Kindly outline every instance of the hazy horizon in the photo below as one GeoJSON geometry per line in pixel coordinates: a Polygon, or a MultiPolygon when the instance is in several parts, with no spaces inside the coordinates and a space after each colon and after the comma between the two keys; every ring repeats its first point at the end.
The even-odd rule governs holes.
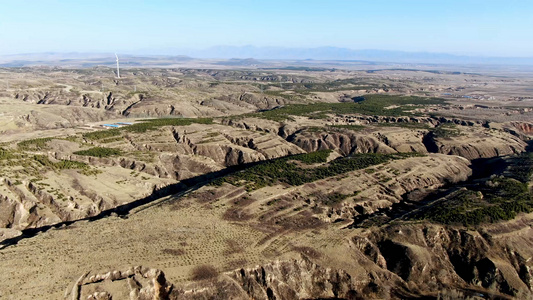
{"type": "Polygon", "coordinates": [[[7,3],[2,6],[3,14],[0,24],[0,55],[52,52],[67,53],[71,52],[90,53],[100,52],[141,53],[158,52],[163,53],[169,49],[207,49],[224,45],[235,47],[252,46],[260,48],[268,47],[303,48],[333,47],[351,49],[359,51],[370,49],[422,53],[433,53],[482,57],[533,57],[533,20],[530,16],[533,11],[533,2],[508,2],[503,5],[501,1],[487,0],[458,1],[423,1],[419,0],[391,1],[297,1],[288,2],[276,0],[267,3],[243,0],[225,1],[204,1],[197,3],[186,1],[78,1],[44,0],[7,3]]]}
{"type": "MultiPolygon", "coordinates": [[[[322,49],[339,50],[346,50],[358,52],[385,52],[394,53],[417,54],[443,55],[459,57],[490,58],[533,58],[533,53],[528,56],[505,56],[478,54],[459,54],[451,52],[437,51],[408,51],[397,49],[386,49],[354,48],[325,45],[313,47],[294,47],[270,46],[242,45],[226,45],[221,44],[207,47],[197,48],[181,48],[175,47],[144,49],[134,49],[127,51],[114,51],[108,50],[86,51],[40,51],[30,52],[8,53],[0,53],[0,56],[34,55],[45,54],[88,54],[92,55],[103,54],[113,54],[118,53],[123,55],[132,56],[142,55],[151,56],[189,56],[193,58],[221,58],[219,57],[214,57],[196,56],[190,53],[199,53],[222,49],[242,49],[265,50],[318,50],[322,49]]],[[[301,57],[304,60],[309,58],[301,57]]],[[[236,56],[235,58],[245,58],[236,56]]],[[[248,58],[256,58],[254,57],[245,57],[248,58]]]]}

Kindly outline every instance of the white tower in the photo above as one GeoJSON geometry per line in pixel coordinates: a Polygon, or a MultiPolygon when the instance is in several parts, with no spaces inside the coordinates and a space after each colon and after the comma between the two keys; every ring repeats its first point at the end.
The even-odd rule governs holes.
{"type": "Polygon", "coordinates": [[[119,59],[117,54],[115,52],[117,67],[117,78],[120,78],[119,65],[119,59]]]}

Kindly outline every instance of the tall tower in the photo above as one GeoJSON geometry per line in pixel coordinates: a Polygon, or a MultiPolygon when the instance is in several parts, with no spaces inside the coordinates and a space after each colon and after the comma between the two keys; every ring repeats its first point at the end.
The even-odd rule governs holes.
{"type": "Polygon", "coordinates": [[[116,58],[117,70],[117,78],[120,78],[119,65],[119,59],[117,54],[115,53],[116,58]]]}

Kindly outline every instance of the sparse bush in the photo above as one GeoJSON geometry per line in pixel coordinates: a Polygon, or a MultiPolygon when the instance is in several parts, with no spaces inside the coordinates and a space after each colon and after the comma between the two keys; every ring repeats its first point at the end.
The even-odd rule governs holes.
{"type": "Polygon", "coordinates": [[[61,169],[87,169],[89,166],[85,163],[76,161],[68,160],[62,160],[54,164],[56,168],[61,169]]]}
{"type": "Polygon", "coordinates": [[[0,160],[4,160],[13,158],[14,156],[11,152],[2,148],[0,148],[0,160]]]}
{"type": "Polygon", "coordinates": [[[293,247],[294,250],[301,253],[306,256],[314,259],[318,259],[323,255],[312,247],[304,246],[299,246],[297,247],[293,247]]]}
{"type": "Polygon", "coordinates": [[[47,143],[53,139],[51,138],[39,138],[35,139],[32,139],[23,141],[18,143],[17,145],[20,150],[27,150],[25,151],[32,150],[42,150],[47,148],[47,143]]]}
{"type": "Polygon", "coordinates": [[[54,165],[52,161],[50,161],[48,157],[43,155],[35,155],[33,158],[34,160],[40,164],[45,167],[53,167],[54,165]]]}
{"type": "Polygon", "coordinates": [[[176,256],[180,256],[185,254],[185,250],[181,249],[167,249],[169,248],[161,250],[163,254],[166,254],[176,256]]]}
{"type": "Polygon", "coordinates": [[[41,155],[34,155],[33,158],[36,162],[38,162],[41,166],[46,167],[57,170],[70,169],[75,169],[88,170],[89,166],[85,163],[76,161],[68,160],[63,160],[56,162],[52,162],[47,156],[41,155]]]}
{"type": "Polygon", "coordinates": [[[334,192],[329,194],[325,194],[321,192],[318,192],[311,195],[315,197],[315,202],[320,203],[323,205],[330,206],[334,206],[338,204],[343,200],[349,197],[351,195],[340,194],[342,193],[334,192]]]}
{"type": "Polygon", "coordinates": [[[334,125],[328,126],[334,128],[345,129],[354,131],[358,131],[362,130],[366,128],[365,126],[361,125],[349,124],[351,125],[334,125]]]}
{"type": "Polygon", "coordinates": [[[441,126],[436,127],[432,132],[435,137],[440,138],[448,138],[457,136],[461,135],[460,131],[459,130],[449,126],[439,125],[441,126]]]}

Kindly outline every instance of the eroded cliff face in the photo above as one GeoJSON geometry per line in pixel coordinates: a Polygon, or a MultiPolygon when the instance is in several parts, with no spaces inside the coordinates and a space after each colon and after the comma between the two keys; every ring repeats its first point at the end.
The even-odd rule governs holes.
{"type": "Polygon", "coordinates": [[[136,266],[123,270],[114,270],[104,273],[94,274],[89,271],[81,275],[71,288],[67,289],[64,300],[79,300],[83,299],[92,300],[100,300],[123,299],[127,298],[132,300],[159,299],[169,299],[169,294],[173,287],[171,283],[167,282],[165,275],[161,270],[140,266],[136,266]]]}
{"type": "Polygon", "coordinates": [[[305,258],[297,260],[276,261],[265,265],[239,269],[225,274],[216,279],[209,282],[204,281],[196,284],[175,289],[168,299],[262,299],[266,300],[275,299],[346,299],[353,298],[356,294],[356,285],[349,274],[342,270],[321,267],[305,258]]]}
{"type": "MultiPolygon", "coordinates": [[[[277,134],[282,138],[308,152],[327,149],[335,150],[344,155],[355,153],[362,153],[427,152],[461,156],[470,160],[510,155],[525,151],[527,143],[516,134],[493,128],[487,123],[479,121],[467,121],[453,118],[439,117],[395,117],[373,116],[332,116],[324,121],[316,121],[316,124],[303,122],[299,119],[300,124],[288,120],[282,124],[276,122],[254,118],[249,118],[238,120],[225,119],[221,123],[231,126],[248,130],[277,134]],[[332,130],[327,128],[327,124],[342,125],[387,125],[359,131],[347,130],[332,130]],[[308,130],[317,125],[325,126],[323,130],[308,130]],[[438,126],[444,126],[441,130],[438,126]]],[[[517,128],[523,128],[527,133],[528,127],[527,123],[513,124],[517,128]]]]}
{"type": "Polygon", "coordinates": [[[322,133],[318,134],[307,132],[303,132],[291,136],[288,140],[308,152],[313,152],[326,149],[337,150],[344,155],[348,155],[354,153],[392,153],[396,152],[395,150],[381,142],[376,137],[352,134],[334,133],[322,133]]]}
{"type": "Polygon", "coordinates": [[[84,273],[73,285],[65,299],[72,300],[91,299],[95,300],[114,299],[121,295],[129,295],[129,299],[135,300],[156,299],[260,299],[268,300],[273,299],[353,299],[357,294],[356,285],[349,274],[344,271],[321,267],[304,257],[298,260],[277,261],[261,266],[240,269],[211,277],[198,283],[181,286],[176,286],[166,280],[163,271],[139,266],[130,268],[122,271],[115,270],[100,274],[84,273]],[[109,282],[115,282],[114,287],[110,288],[109,282]]]}
{"type": "Polygon", "coordinates": [[[533,135],[533,123],[525,122],[513,122],[510,124],[521,132],[522,133],[531,136],[533,135]]]}
{"type": "Polygon", "coordinates": [[[469,161],[461,157],[432,154],[425,157],[421,157],[395,161],[389,163],[386,168],[378,168],[352,174],[345,178],[336,178],[322,182],[307,184],[301,194],[310,198],[311,205],[317,205],[323,208],[323,212],[315,215],[326,222],[335,222],[341,220],[349,220],[355,217],[363,218],[382,210],[390,209],[393,205],[403,203],[410,192],[438,189],[445,185],[449,185],[467,180],[472,173],[469,161]],[[347,195],[355,194],[334,206],[322,206],[317,191],[324,193],[328,191],[337,191],[347,195]],[[321,191],[320,186],[324,187],[324,191],[321,191]],[[373,172],[370,176],[367,172],[373,172]]]}
{"type": "Polygon", "coordinates": [[[394,124],[403,125],[401,124],[410,125],[416,124],[421,125],[425,125],[432,128],[442,124],[452,124],[464,126],[472,126],[486,124],[485,122],[479,121],[472,121],[446,117],[433,117],[435,116],[427,117],[403,116],[379,116],[349,115],[338,115],[328,120],[334,124],[359,124],[357,125],[365,124],[369,125],[376,124],[387,124],[389,125],[394,124]]]}
{"type": "Polygon", "coordinates": [[[471,297],[506,299],[531,299],[532,295],[533,274],[531,258],[533,254],[531,216],[525,216],[513,221],[490,225],[475,230],[420,223],[405,223],[373,228],[355,233],[350,230],[346,231],[344,262],[346,270],[328,267],[329,259],[304,254],[298,259],[279,260],[254,266],[247,266],[223,273],[213,273],[185,284],[170,283],[166,280],[163,271],[142,267],[133,267],[124,271],[116,270],[100,274],[85,273],[69,290],[68,300],[89,299],[114,299],[118,295],[130,295],[130,299],[354,299],[402,299],[423,297],[453,299],[464,299],[471,297]],[[360,270],[351,275],[348,270],[360,270]]]}
{"type": "MultiPolygon", "coordinates": [[[[290,155],[327,149],[334,150],[340,157],[357,153],[430,152],[461,156],[470,160],[508,155],[524,151],[528,145],[518,137],[502,130],[490,129],[476,123],[461,125],[453,119],[390,117],[357,117],[369,123],[374,118],[379,122],[414,123],[432,126],[440,122],[454,124],[443,131],[446,135],[437,135],[433,129],[424,128],[382,127],[367,128],[360,130],[329,129],[325,124],[324,130],[312,130],[312,125],[317,121],[304,118],[284,123],[255,118],[225,119],[220,124],[165,127],[155,133],[128,133],[111,143],[103,143],[87,140],[83,141],[98,146],[118,148],[130,155],[100,158],[73,154],[81,147],[78,143],[64,140],[51,142],[43,154],[56,161],[71,160],[82,162],[105,171],[103,175],[85,176],[69,171],[62,171],[55,175],[49,172],[50,180],[41,185],[23,179],[21,185],[7,184],[5,190],[0,190],[0,205],[5,208],[2,217],[4,227],[22,229],[42,226],[96,215],[103,211],[150,195],[164,186],[234,166],[243,165],[290,155]],[[100,186],[97,182],[105,182],[105,186],[100,186]]],[[[332,220],[339,216],[355,215],[358,208],[372,212],[398,202],[407,186],[437,186],[436,181],[457,182],[439,176],[435,178],[421,174],[416,178],[398,178],[394,172],[389,172],[382,177],[397,179],[383,184],[377,180],[368,179],[376,186],[366,189],[374,191],[372,195],[360,194],[372,201],[362,200],[360,205],[350,205],[332,209],[328,213],[332,220]]],[[[457,167],[464,176],[457,176],[464,180],[471,174],[460,161],[452,159],[447,166],[451,168],[457,167]]],[[[11,182],[18,182],[7,174],[6,179],[11,182]]]]}
{"type": "Polygon", "coordinates": [[[531,237],[533,233],[531,226],[531,217],[524,217],[513,221],[492,225],[474,230],[433,225],[413,224],[395,225],[373,230],[368,236],[357,236],[352,239],[354,247],[382,269],[390,271],[400,277],[412,290],[429,291],[446,287],[483,289],[523,299],[532,297],[532,275],[530,258],[533,254],[531,237]]]}
{"type": "Polygon", "coordinates": [[[449,135],[445,135],[441,136],[432,132],[428,133],[423,140],[428,152],[439,153],[450,155],[456,155],[464,157],[470,160],[481,158],[488,158],[516,154],[525,151],[527,143],[518,137],[506,132],[500,131],[490,131],[490,129],[478,128],[473,128],[470,130],[463,130],[458,133],[453,133],[449,135]]]}

